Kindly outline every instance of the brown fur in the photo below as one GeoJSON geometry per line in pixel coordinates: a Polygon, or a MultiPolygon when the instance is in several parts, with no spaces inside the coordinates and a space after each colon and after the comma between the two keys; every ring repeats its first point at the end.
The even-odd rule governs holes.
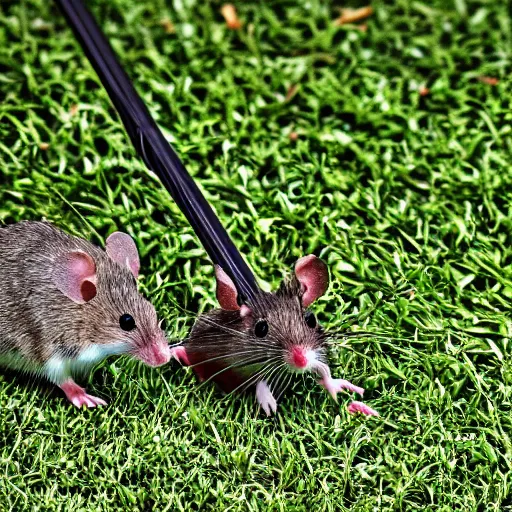
{"type": "Polygon", "coordinates": [[[131,347],[139,347],[156,336],[164,336],[158,325],[156,313],[152,305],[139,294],[135,278],[129,270],[110,259],[104,251],[85,240],[66,234],[48,223],[25,221],[0,229],[0,357],[13,353],[27,364],[22,369],[37,372],[51,357],[56,356],[66,359],[75,359],[84,350],[92,345],[102,346],[108,356],[108,345],[117,342],[126,342],[128,353],[131,347]],[[97,295],[89,302],[82,304],[75,303],[60,292],[51,280],[55,260],[61,253],[76,250],[89,254],[96,262],[97,282],[97,295]],[[137,328],[129,332],[123,331],[119,325],[119,317],[125,313],[131,314],[136,320],[137,328]]]}

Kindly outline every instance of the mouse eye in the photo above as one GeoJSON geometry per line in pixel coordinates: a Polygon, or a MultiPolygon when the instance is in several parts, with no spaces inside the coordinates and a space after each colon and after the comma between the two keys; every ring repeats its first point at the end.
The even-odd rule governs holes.
{"type": "Polygon", "coordinates": [[[305,321],[308,326],[309,327],[313,329],[314,328],[317,326],[317,321],[315,316],[312,312],[308,311],[307,311],[304,316],[305,321]]]}
{"type": "Polygon", "coordinates": [[[136,324],[134,318],[129,314],[123,314],[120,318],[119,320],[119,324],[121,328],[125,331],[129,331],[133,330],[136,326],[136,324]]]}
{"type": "Polygon", "coordinates": [[[268,325],[267,321],[263,320],[260,320],[256,322],[254,330],[255,335],[260,338],[264,338],[267,335],[268,331],[268,325]]]}

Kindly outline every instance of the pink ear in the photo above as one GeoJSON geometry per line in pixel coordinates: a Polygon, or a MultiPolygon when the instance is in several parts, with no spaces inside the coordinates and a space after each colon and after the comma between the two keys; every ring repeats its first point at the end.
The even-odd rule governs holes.
{"type": "Polygon", "coordinates": [[[301,284],[303,294],[302,298],[303,306],[307,307],[317,299],[323,295],[327,289],[329,282],[328,270],[326,264],[320,259],[313,255],[309,255],[299,259],[296,263],[295,268],[295,273],[297,278],[301,284]]]}
{"type": "Polygon", "coordinates": [[[223,270],[219,265],[215,265],[215,271],[217,287],[216,288],[216,297],[222,309],[227,310],[239,310],[240,308],[237,302],[237,296],[238,294],[235,286],[231,279],[223,270]]]}
{"type": "Polygon", "coordinates": [[[63,254],[56,259],[52,280],[56,287],[67,297],[73,301],[81,304],[92,300],[96,295],[96,268],[95,263],[92,257],[84,252],[77,251],[63,254]]]}
{"type": "Polygon", "coordinates": [[[134,241],[129,235],[121,232],[116,232],[111,234],[106,241],[106,252],[111,259],[123,266],[127,266],[131,271],[133,275],[137,278],[139,273],[140,265],[138,251],[134,241]]]}

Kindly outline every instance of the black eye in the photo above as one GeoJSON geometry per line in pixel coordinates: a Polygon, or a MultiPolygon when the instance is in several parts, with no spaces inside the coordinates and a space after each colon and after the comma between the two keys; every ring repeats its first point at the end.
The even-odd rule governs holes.
{"type": "Polygon", "coordinates": [[[256,322],[254,330],[255,335],[260,338],[264,338],[267,335],[268,331],[268,323],[264,320],[260,320],[256,322]]]}
{"type": "Polygon", "coordinates": [[[317,326],[317,321],[315,316],[312,312],[308,311],[307,311],[304,316],[305,321],[308,326],[309,327],[313,329],[314,328],[317,326]]]}
{"type": "Polygon", "coordinates": [[[119,324],[121,328],[125,331],[129,331],[133,330],[136,326],[136,324],[134,318],[129,314],[123,314],[120,318],[119,320],[119,324]]]}

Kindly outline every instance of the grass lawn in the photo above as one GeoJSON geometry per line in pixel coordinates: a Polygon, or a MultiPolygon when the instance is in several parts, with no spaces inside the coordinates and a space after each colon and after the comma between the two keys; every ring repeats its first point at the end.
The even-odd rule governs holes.
{"type": "MultiPolygon", "coordinates": [[[[0,373],[0,510],[204,510],[505,511],[511,502],[512,294],[512,105],[510,4],[496,0],[374,1],[366,32],[356,25],[333,26],[342,2],[296,1],[237,2],[243,29],[228,30],[219,12],[221,4],[189,0],[89,0],[91,7],[158,121],[265,286],[275,286],[299,256],[314,252],[330,264],[332,283],[328,293],[315,307],[326,326],[388,333],[384,336],[344,339],[333,345],[333,373],[367,389],[365,401],[380,412],[381,418],[363,418],[347,414],[348,395],[335,404],[310,377],[298,378],[271,420],[258,411],[253,397],[223,397],[211,386],[198,386],[191,371],[172,365],[156,371],[124,358],[107,360],[90,376],[89,391],[110,401],[108,408],[77,411],[52,387],[5,372],[0,373]]],[[[175,339],[185,336],[198,310],[215,306],[213,269],[189,226],[159,182],[138,159],[107,96],[53,2],[1,0],[0,9],[0,222],[45,218],[100,245],[115,228],[134,235],[142,256],[142,290],[152,299],[175,339]]]]}

